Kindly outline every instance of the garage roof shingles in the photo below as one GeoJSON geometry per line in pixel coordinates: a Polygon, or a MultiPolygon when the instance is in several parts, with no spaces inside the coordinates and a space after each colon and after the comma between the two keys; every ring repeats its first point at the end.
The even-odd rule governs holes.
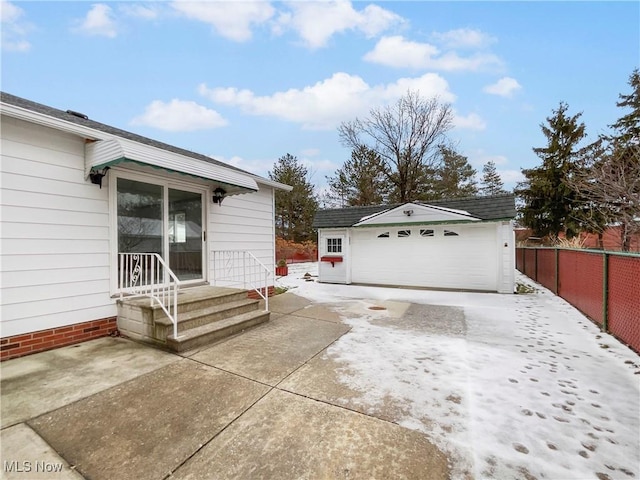
{"type": "MultiPolygon", "coordinates": [[[[511,219],[516,217],[515,198],[514,194],[503,194],[494,196],[476,197],[470,197],[434,200],[427,202],[410,202],[426,206],[430,205],[466,211],[472,215],[485,221],[511,219]]],[[[350,227],[357,223],[364,217],[400,206],[401,204],[352,207],[319,210],[314,217],[313,228],[327,228],[350,227]]]]}

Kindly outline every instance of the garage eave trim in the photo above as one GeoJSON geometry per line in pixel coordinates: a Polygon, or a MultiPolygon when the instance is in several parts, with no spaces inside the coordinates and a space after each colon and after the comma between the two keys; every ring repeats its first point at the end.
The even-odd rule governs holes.
{"type": "Polygon", "coordinates": [[[427,221],[407,222],[387,223],[355,225],[351,228],[359,228],[357,229],[366,228],[389,227],[408,227],[422,225],[442,225],[465,224],[479,224],[499,222],[501,220],[442,220],[440,221],[427,221]]]}
{"type": "Polygon", "coordinates": [[[435,206],[412,203],[407,203],[391,209],[390,209],[362,218],[352,226],[354,227],[367,226],[376,226],[392,224],[421,224],[441,222],[442,223],[448,223],[460,221],[480,221],[481,219],[472,215],[465,211],[435,206]]]}
{"type": "Polygon", "coordinates": [[[124,139],[109,139],[87,143],[85,149],[85,176],[88,177],[91,171],[127,162],[140,164],[162,169],[169,172],[184,174],[232,187],[228,194],[246,193],[260,190],[256,181],[248,175],[194,158],[124,139]]]}

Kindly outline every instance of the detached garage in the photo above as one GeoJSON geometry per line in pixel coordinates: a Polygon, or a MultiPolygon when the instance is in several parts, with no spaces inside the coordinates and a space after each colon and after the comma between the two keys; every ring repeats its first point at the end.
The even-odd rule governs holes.
{"type": "Polygon", "coordinates": [[[319,267],[319,282],[351,284],[351,283],[484,291],[510,293],[514,292],[515,244],[513,221],[515,214],[515,199],[513,195],[488,196],[434,201],[427,203],[417,202],[384,206],[352,207],[317,211],[313,226],[318,229],[319,267]]]}

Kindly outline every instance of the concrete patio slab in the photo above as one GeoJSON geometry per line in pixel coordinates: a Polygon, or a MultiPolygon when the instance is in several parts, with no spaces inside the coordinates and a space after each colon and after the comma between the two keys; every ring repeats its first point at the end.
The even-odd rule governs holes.
{"type": "Polygon", "coordinates": [[[269,298],[269,310],[273,313],[290,314],[307,306],[311,305],[312,302],[304,298],[289,292],[285,292],[285,293],[269,298]]]}
{"type": "Polygon", "coordinates": [[[0,435],[0,457],[2,461],[2,468],[0,472],[0,479],[7,480],[47,480],[53,478],[63,480],[83,480],[81,476],[38,435],[29,427],[23,423],[1,430],[0,435]]]}
{"type": "Polygon", "coordinates": [[[358,299],[349,303],[347,307],[342,307],[341,311],[350,316],[355,315],[359,316],[366,315],[373,315],[377,314],[387,318],[401,318],[405,313],[411,304],[407,302],[388,300],[382,300],[358,299]]]}
{"type": "MultiPolygon", "coordinates": [[[[384,420],[398,423],[409,416],[411,411],[411,403],[387,396],[383,399],[371,398],[367,391],[355,390],[348,380],[356,374],[350,371],[348,363],[340,361],[327,350],[316,356],[279,384],[279,389],[352,410],[384,420]]],[[[347,308],[349,317],[353,319],[366,314],[371,324],[423,334],[448,335],[453,337],[462,335],[466,328],[463,310],[455,307],[432,305],[409,304],[404,302],[359,300],[347,308]],[[369,310],[366,305],[374,305],[386,308],[385,310],[369,310]]],[[[434,420],[425,416],[417,420],[428,428],[433,424],[434,420]]],[[[424,352],[425,359],[429,358],[429,352],[424,352]]]]}
{"type": "MultiPolygon", "coordinates": [[[[414,304],[402,303],[403,307],[399,316],[397,311],[379,312],[378,316],[373,314],[371,322],[373,325],[390,326],[418,333],[425,333],[437,335],[446,335],[452,337],[463,337],[466,333],[466,324],[464,312],[462,308],[449,306],[414,304]]],[[[401,302],[392,302],[396,304],[401,302]]]]}
{"type": "Polygon", "coordinates": [[[309,305],[294,312],[294,315],[300,317],[309,318],[327,321],[337,323],[342,323],[342,319],[338,312],[334,311],[330,306],[318,305],[309,305]]]}
{"type": "Polygon", "coordinates": [[[312,359],[279,384],[278,388],[282,390],[375,417],[379,419],[391,422],[397,422],[405,417],[408,412],[408,406],[397,400],[388,397],[382,401],[371,401],[364,392],[349,387],[347,383],[340,380],[341,376],[350,374],[347,364],[335,360],[325,351],[312,359]]]}
{"type": "Polygon", "coordinates": [[[58,408],[179,360],[177,356],[121,338],[103,338],[7,361],[0,363],[1,417],[2,428],[13,425],[58,408]]]}
{"type": "Polygon", "coordinates": [[[285,316],[213,346],[190,357],[195,360],[269,385],[275,385],[288,375],[349,330],[345,325],[319,320],[290,316],[285,316]]]}
{"type": "Polygon", "coordinates": [[[450,478],[446,457],[420,433],[393,424],[277,390],[273,390],[175,472],[172,478],[183,480],[198,480],[212,478],[320,479],[429,479],[433,480],[450,478]]]}
{"type": "Polygon", "coordinates": [[[245,411],[268,391],[268,387],[206,366],[186,359],[29,421],[29,425],[85,477],[97,480],[134,478],[139,480],[164,478],[245,411]]]}

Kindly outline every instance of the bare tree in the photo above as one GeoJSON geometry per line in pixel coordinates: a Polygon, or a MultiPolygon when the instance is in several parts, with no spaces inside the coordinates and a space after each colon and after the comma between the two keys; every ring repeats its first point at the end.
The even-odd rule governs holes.
{"type": "Polygon", "coordinates": [[[632,143],[621,144],[614,142],[606,142],[602,139],[586,149],[581,169],[571,180],[572,187],[581,194],[582,219],[588,221],[592,229],[601,231],[604,225],[618,225],[620,229],[620,249],[629,252],[632,237],[640,232],[640,145],[632,143]]]}
{"type": "Polygon", "coordinates": [[[572,188],[579,193],[580,206],[584,213],[580,214],[581,220],[588,219],[592,227],[600,226],[600,230],[606,225],[620,225],[620,246],[623,251],[629,251],[633,235],[640,233],[640,71],[636,68],[631,75],[628,82],[632,89],[631,94],[620,94],[617,106],[632,109],[610,126],[615,130],[613,135],[603,135],[595,142],[584,149],[581,153],[581,167],[569,181],[572,188]]]}
{"type": "Polygon", "coordinates": [[[394,190],[392,200],[403,202],[419,199],[424,185],[435,162],[438,152],[438,146],[446,142],[446,133],[452,128],[453,114],[450,105],[440,103],[436,97],[428,99],[421,97],[418,91],[409,90],[394,105],[371,109],[368,118],[344,122],[337,128],[342,144],[354,150],[363,145],[378,153],[383,163],[384,173],[394,190]]]}

